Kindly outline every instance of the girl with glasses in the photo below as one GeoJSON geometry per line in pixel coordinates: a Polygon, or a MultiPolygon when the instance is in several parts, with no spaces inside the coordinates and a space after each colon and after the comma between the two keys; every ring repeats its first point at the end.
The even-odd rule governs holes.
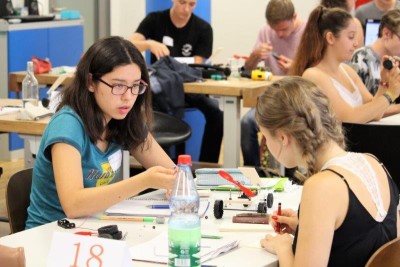
{"type": "Polygon", "coordinates": [[[109,37],[98,41],[91,46],[79,62],[73,81],[61,91],[61,100],[56,113],[52,118],[43,135],[34,168],[31,198],[26,228],[30,228],[67,217],[70,218],[85,217],[105,209],[148,188],[164,189],[171,190],[175,179],[174,163],[157,143],[150,132],[152,120],[151,91],[147,89],[149,82],[149,78],[144,60],[141,54],[132,43],[119,37],[109,37]],[[131,178],[122,180],[122,150],[128,150],[147,170],[131,178]]]}

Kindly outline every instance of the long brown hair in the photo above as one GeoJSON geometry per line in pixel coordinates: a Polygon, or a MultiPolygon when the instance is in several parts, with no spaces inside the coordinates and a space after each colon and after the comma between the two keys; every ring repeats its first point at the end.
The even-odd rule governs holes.
{"type": "MultiPolygon", "coordinates": [[[[137,148],[140,144],[144,148],[144,142],[148,134],[152,120],[151,95],[151,89],[147,88],[144,94],[138,96],[136,101],[132,109],[123,120],[119,120],[111,119],[107,126],[104,125],[104,116],[95,99],[93,94],[88,90],[90,81],[89,77],[93,74],[99,77],[114,70],[116,67],[134,63],[139,66],[141,73],[141,79],[150,84],[146,65],[141,53],[131,42],[120,37],[115,36],[102,39],[94,43],[85,53],[78,64],[73,81],[61,91],[61,101],[58,110],[65,106],[71,107],[79,116],[82,120],[86,131],[93,143],[102,139],[102,135],[106,130],[106,135],[105,140],[119,144],[124,149],[130,150],[137,148]]],[[[94,79],[93,82],[99,82],[94,79]]]]}
{"type": "Polygon", "coordinates": [[[258,99],[256,107],[255,118],[258,125],[265,128],[274,136],[279,129],[295,138],[302,150],[303,157],[307,163],[307,175],[308,177],[314,174],[318,171],[315,166],[316,162],[316,156],[315,152],[331,139],[344,148],[345,143],[341,125],[336,119],[333,111],[330,106],[328,99],[315,84],[300,77],[293,76],[284,78],[275,82],[268,86],[266,90],[258,99]]]}
{"type": "Polygon", "coordinates": [[[327,32],[332,32],[334,36],[338,37],[340,32],[347,27],[353,18],[349,12],[339,8],[326,8],[322,6],[319,6],[314,9],[310,15],[303,34],[295,56],[292,63],[291,68],[289,71],[289,75],[294,75],[301,76],[306,69],[314,66],[320,62],[324,55],[327,47],[325,36],[327,32]]]}

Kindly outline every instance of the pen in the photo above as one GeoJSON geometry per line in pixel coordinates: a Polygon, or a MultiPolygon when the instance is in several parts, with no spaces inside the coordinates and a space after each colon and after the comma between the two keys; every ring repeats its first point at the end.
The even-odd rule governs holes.
{"type": "Polygon", "coordinates": [[[217,235],[216,235],[201,234],[201,238],[214,239],[220,239],[224,237],[217,235]]]}
{"type": "Polygon", "coordinates": [[[150,205],[146,207],[148,207],[152,209],[169,209],[169,205],[167,204],[158,204],[154,205],[150,205]]]}
{"type": "Polygon", "coordinates": [[[142,222],[154,222],[156,218],[154,217],[118,217],[106,216],[102,216],[98,218],[101,220],[106,220],[121,221],[125,221],[142,222]]]}
{"type": "MultiPolygon", "coordinates": [[[[277,221],[276,227],[276,231],[279,233],[281,233],[281,223],[278,223],[277,221]]],[[[281,216],[281,204],[279,201],[278,205],[278,209],[277,214],[279,216],[281,216]]]]}

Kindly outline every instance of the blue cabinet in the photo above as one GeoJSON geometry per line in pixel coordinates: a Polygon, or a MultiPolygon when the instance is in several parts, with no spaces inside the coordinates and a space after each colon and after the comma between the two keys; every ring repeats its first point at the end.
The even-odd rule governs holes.
{"type": "MultiPolygon", "coordinates": [[[[21,71],[26,70],[26,62],[30,60],[32,56],[36,56],[40,58],[49,58],[53,67],[62,66],[76,66],[83,52],[83,20],[56,21],[29,23],[13,24],[8,24],[5,20],[0,20],[0,53],[7,56],[0,58],[0,98],[16,98],[16,93],[8,91],[8,77],[10,72],[21,71]]],[[[10,134],[8,153],[23,148],[23,141],[15,134],[10,134]]],[[[45,95],[47,88],[43,88],[40,92],[41,97],[45,95]]],[[[0,152],[3,154],[5,149],[2,147],[0,152]]],[[[11,155],[7,158],[14,158],[11,155]]]]}

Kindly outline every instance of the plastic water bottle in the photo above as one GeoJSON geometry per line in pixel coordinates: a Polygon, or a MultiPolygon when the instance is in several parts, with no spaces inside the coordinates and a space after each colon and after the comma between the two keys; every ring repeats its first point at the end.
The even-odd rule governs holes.
{"type": "Polygon", "coordinates": [[[23,80],[22,83],[22,93],[23,107],[25,108],[27,103],[31,103],[32,105],[37,106],[38,104],[38,98],[39,100],[38,91],[39,87],[38,82],[34,75],[33,62],[28,60],[27,65],[27,74],[23,80]]]}
{"type": "Polygon", "coordinates": [[[198,214],[199,206],[199,196],[194,182],[189,163],[191,164],[191,159],[189,155],[180,155],[178,158],[178,169],[177,178],[171,195],[170,202],[171,216],[168,223],[169,255],[169,266],[174,266],[187,267],[200,266],[200,258],[199,254],[200,250],[201,235],[200,224],[200,218],[198,214]]]}

